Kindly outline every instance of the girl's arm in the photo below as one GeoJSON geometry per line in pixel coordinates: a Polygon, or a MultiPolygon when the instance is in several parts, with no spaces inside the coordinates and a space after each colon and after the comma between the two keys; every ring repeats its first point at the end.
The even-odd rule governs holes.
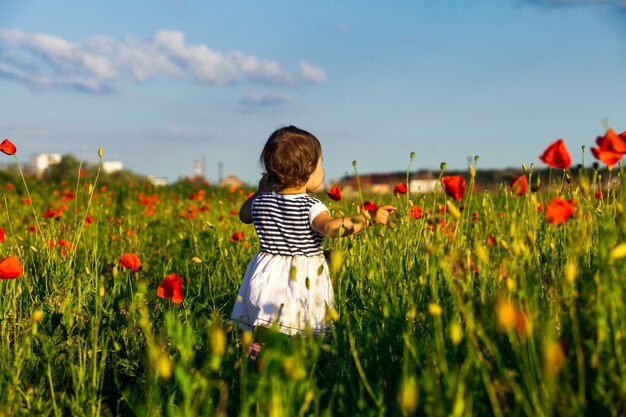
{"type": "MultiPolygon", "coordinates": [[[[322,212],[315,217],[312,223],[312,227],[317,231],[329,237],[343,237],[358,233],[367,227],[368,221],[364,214],[334,218],[327,212],[322,212]]],[[[396,207],[389,205],[383,205],[376,208],[371,214],[371,220],[373,224],[387,224],[389,215],[395,213],[396,207]]]]}
{"type": "Polygon", "coordinates": [[[259,182],[258,189],[255,193],[248,198],[246,200],[242,205],[239,211],[239,218],[243,223],[250,224],[252,223],[252,204],[255,198],[262,192],[271,191],[270,187],[267,185],[267,181],[264,175],[259,182]]]}

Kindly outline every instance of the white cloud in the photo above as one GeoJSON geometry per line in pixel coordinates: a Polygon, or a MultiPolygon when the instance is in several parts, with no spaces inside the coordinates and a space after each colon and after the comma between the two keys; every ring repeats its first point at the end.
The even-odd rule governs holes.
{"type": "Polygon", "coordinates": [[[3,62],[3,67],[0,71],[6,77],[20,81],[36,87],[45,87],[50,86],[67,87],[96,92],[106,90],[105,83],[118,77],[117,70],[106,53],[106,48],[102,49],[105,44],[105,38],[101,37],[90,39],[83,44],[75,44],[58,37],[42,34],[28,34],[16,29],[0,29],[0,57],[3,62]]]}
{"type": "Polygon", "coordinates": [[[10,79],[22,82],[29,85],[36,87],[49,87],[52,83],[48,77],[35,75],[28,71],[15,66],[5,64],[0,62],[0,76],[10,79]]]}
{"type": "Polygon", "coordinates": [[[316,82],[323,83],[327,81],[327,77],[325,71],[318,67],[316,67],[309,63],[304,61],[300,61],[300,71],[303,78],[316,82]]]}
{"type": "Polygon", "coordinates": [[[552,7],[566,6],[583,5],[595,5],[612,6],[616,6],[620,9],[624,10],[624,6],[626,5],[626,0],[527,0],[528,2],[536,4],[543,6],[552,7]]]}
{"type": "Polygon", "coordinates": [[[289,101],[289,96],[282,93],[260,92],[258,93],[253,93],[241,99],[241,104],[248,108],[265,108],[274,106],[285,103],[289,101]]]}
{"type": "Polygon", "coordinates": [[[339,32],[347,33],[351,31],[350,27],[347,24],[343,23],[338,23],[336,27],[337,27],[337,30],[341,31],[339,32]]]}
{"type": "Polygon", "coordinates": [[[163,54],[168,61],[182,72],[201,82],[212,82],[221,84],[236,81],[239,77],[239,71],[223,54],[212,50],[205,45],[185,45],[184,34],[177,31],[159,31],[155,36],[153,43],[153,47],[159,52],[163,54]]]}
{"type": "Polygon", "coordinates": [[[124,42],[117,44],[117,50],[116,63],[119,68],[124,68],[130,71],[136,81],[143,82],[157,75],[161,74],[178,77],[184,75],[184,71],[175,64],[166,53],[159,50],[158,46],[153,43],[147,43],[135,37],[128,35],[124,42]]]}
{"type": "Polygon", "coordinates": [[[228,84],[246,81],[256,83],[266,83],[290,85],[303,80],[323,82],[327,79],[323,70],[305,62],[300,62],[300,76],[283,69],[279,62],[260,58],[238,51],[222,52],[210,49],[207,45],[187,43],[182,32],[171,30],[158,31],[153,38],[146,40],[130,35],[118,42],[107,36],[94,36],[81,43],[72,43],[62,38],[44,34],[26,33],[16,29],[0,29],[0,76],[22,82],[34,87],[50,87],[75,89],[97,93],[109,90],[114,82],[124,73],[129,73],[137,82],[145,82],[156,76],[166,76],[186,78],[202,83],[228,84]]]}

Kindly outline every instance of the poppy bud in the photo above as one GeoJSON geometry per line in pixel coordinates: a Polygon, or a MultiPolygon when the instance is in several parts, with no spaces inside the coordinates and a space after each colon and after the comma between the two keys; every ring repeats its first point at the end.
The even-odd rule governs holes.
{"type": "Polygon", "coordinates": [[[252,332],[248,331],[243,331],[242,336],[241,343],[244,348],[247,348],[254,342],[252,332]]]}
{"type": "Polygon", "coordinates": [[[546,373],[553,376],[561,372],[565,364],[565,354],[563,348],[559,342],[554,341],[547,343],[544,347],[544,365],[546,373]]]}
{"type": "Polygon", "coordinates": [[[449,213],[456,219],[460,219],[461,215],[461,214],[458,208],[449,200],[447,200],[446,203],[446,208],[449,213]]]}
{"type": "Polygon", "coordinates": [[[419,388],[417,381],[415,377],[411,376],[412,377],[405,378],[401,381],[397,397],[398,405],[400,409],[404,415],[411,415],[415,413],[417,409],[419,397],[419,388]]]}
{"type": "Polygon", "coordinates": [[[410,160],[412,161],[415,157],[415,152],[411,152],[410,155],[410,160]]]}
{"type": "Polygon", "coordinates": [[[620,259],[626,257],[626,243],[621,243],[611,250],[610,255],[611,260],[615,260],[620,259]]]}
{"type": "Polygon", "coordinates": [[[211,331],[211,350],[214,355],[219,356],[223,356],[226,346],[226,336],[224,331],[219,327],[214,327],[211,331]]]}
{"type": "Polygon", "coordinates": [[[39,323],[43,319],[43,315],[44,315],[42,310],[37,310],[32,314],[31,319],[33,323],[39,323]]]}
{"type": "Polygon", "coordinates": [[[443,312],[443,311],[442,307],[437,304],[433,303],[429,303],[428,306],[428,311],[430,315],[435,316],[440,316],[443,312]]]}
{"type": "Polygon", "coordinates": [[[577,264],[571,262],[566,265],[565,270],[565,275],[566,281],[570,284],[572,284],[575,280],[578,274],[578,268],[577,264]]]}
{"type": "Polygon", "coordinates": [[[461,342],[462,338],[462,329],[460,324],[456,323],[452,323],[448,329],[451,342],[455,345],[457,345],[461,342]]]}
{"type": "Polygon", "coordinates": [[[171,360],[167,354],[162,353],[157,356],[155,366],[155,370],[158,377],[165,380],[171,378],[172,374],[173,368],[171,360]]]}
{"type": "Polygon", "coordinates": [[[442,171],[446,169],[447,165],[445,162],[441,162],[440,166],[440,170],[442,170],[442,171]]]}
{"type": "Polygon", "coordinates": [[[343,255],[341,251],[337,250],[332,252],[331,257],[330,268],[332,272],[336,272],[339,269],[343,262],[343,255]]]}
{"type": "Polygon", "coordinates": [[[340,317],[339,314],[335,308],[327,305],[326,307],[325,318],[326,322],[334,322],[338,321],[340,317]]]}

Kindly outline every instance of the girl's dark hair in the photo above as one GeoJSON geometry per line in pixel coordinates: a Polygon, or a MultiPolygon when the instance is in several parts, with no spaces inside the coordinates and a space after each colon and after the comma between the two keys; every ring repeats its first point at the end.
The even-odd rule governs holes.
{"type": "Polygon", "coordinates": [[[290,187],[299,187],[304,185],[316,168],[321,155],[321,146],[317,138],[310,133],[294,126],[288,126],[276,130],[269,137],[260,156],[260,161],[264,168],[267,181],[270,188],[278,191],[290,187]]]}

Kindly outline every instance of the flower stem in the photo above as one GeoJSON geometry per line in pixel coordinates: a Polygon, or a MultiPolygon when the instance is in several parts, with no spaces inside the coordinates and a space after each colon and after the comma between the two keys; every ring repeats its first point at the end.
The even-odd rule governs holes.
{"type": "Polygon", "coordinates": [[[33,213],[37,229],[38,236],[41,236],[42,241],[45,243],[45,239],[43,235],[42,230],[38,221],[37,215],[34,210],[33,201],[30,194],[22,169],[16,154],[14,154],[15,159],[27,194],[27,196],[30,202],[30,206],[33,213]]]}
{"type": "Polygon", "coordinates": [[[411,152],[409,165],[407,169],[406,178],[406,201],[407,207],[408,207],[410,199],[410,189],[409,180],[412,163],[415,157],[415,152],[411,152]]]}
{"type": "Polygon", "coordinates": [[[361,207],[364,207],[364,202],[363,195],[360,182],[359,175],[357,169],[357,160],[353,161],[353,165],[355,173],[355,177],[357,182],[357,186],[361,204],[361,207]]]}

